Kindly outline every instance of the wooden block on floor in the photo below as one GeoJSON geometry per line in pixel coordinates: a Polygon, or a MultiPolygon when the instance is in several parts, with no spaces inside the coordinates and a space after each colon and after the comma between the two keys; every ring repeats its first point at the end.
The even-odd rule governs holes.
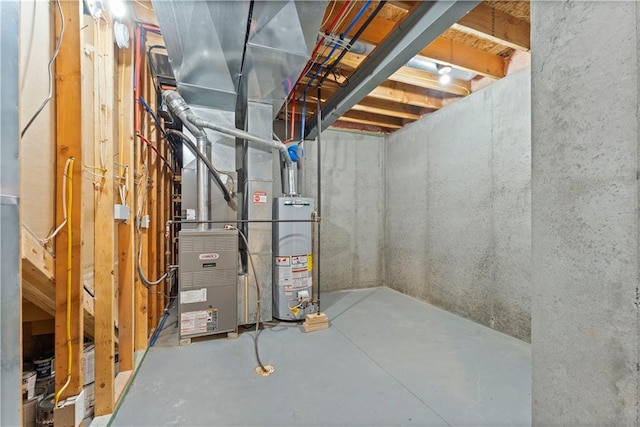
{"type": "Polygon", "coordinates": [[[302,328],[304,332],[311,332],[329,328],[329,322],[326,314],[322,313],[313,313],[308,315],[307,316],[305,321],[303,324],[302,328]]]}

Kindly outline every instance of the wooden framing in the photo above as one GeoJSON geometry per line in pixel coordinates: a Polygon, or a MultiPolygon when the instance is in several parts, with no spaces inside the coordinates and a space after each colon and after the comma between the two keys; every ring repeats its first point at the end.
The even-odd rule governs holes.
{"type": "MultiPolygon", "coordinates": [[[[471,73],[469,78],[490,81],[501,78],[514,69],[509,67],[512,49],[526,52],[530,50],[530,24],[526,18],[528,8],[506,4],[507,2],[490,3],[486,0],[470,11],[448,30],[444,32],[416,55],[415,59],[424,59],[441,66],[451,66],[457,70],[471,73]]],[[[412,66],[401,66],[380,86],[367,95],[366,100],[376,99],[376,106],[371,106],[364,102],[356,104],[351,108],[351,112],[370,113],[388,117],[392,120],[397,117],[406,121],[415,120],[416,113],[399,110],[394,104],[387,105],[378,101],[385,101],[420,107],[420,114],[426,114],[443,107],[442,99],[446,100],[444,106],[457,99],[449,95],[464,96],[472,93],[472,82],[454,78],[443,84],[440,75],[433,70],[429,72],[412,66]],[[398,91],[394,84],[405,85],[403,90],[398,91]],[[428,93],[421,92],[421,89],[429,89],[428,93]],[[432,91],[442,93],[441,97],[432,91]]],[[[351,38],[358,32],[358,41],[369,45],[378,46],[391,34],[402,26],[402,21],[415,11],[420,2],[398,0],[388,2],[368,24],[363,30],[360,25],[378,6],[374,3],[369,5],[359,21],[346,33],[347,27],[360,11],[365,1],[357,1],[349,5],[348,13],[339,20],[340,24],[331,32],[345,38],[351,38]]],[[[349,52],[341,56],[338,66],[339,72],[323,84],[323,91],[330,90],[334,80],[343,85],[349,76],[366,61],[368,55],[349,52]]],[[[325,12],[323,23],[334,22],[346,2],[342,0],[332,2],[325,12]]],[[[330,50],[332,41],[326,41],[327,45],[319,49],[318,56],[312,59],[317,63],[324,61],[330,50]]],[[[345,118],[339,126],[350,128],[356,114],[345,118]]],[[[377,131],[374,124],[363,124],[363,131],[377,131]]],[[[308,81],[306,77],[302,79],[303,86],[308,81]]],[[[324,33],[326,27],[319,30],[324,33]]]]}
{"type": "MultiPolygon", "coordinates": [[[[83,374],[81,369],[82,347],[84,330],[82,301],[84,292],[81,276],[82,262],[81,248],[82,244],[81,226],[82,222],[82,179],[83,169],[82,134],[81,75],[81,29],[82,3],[74,1],[60,2],[65,18],[65,39],[61,46],[55,67],[56,77],[56,109],[57,113],[56,140],[56,201],[56,223],[60,223],[64,220],[62,203],[63,197],[62,186],[65,164],[69,157],[75,158],[73,173],[73,206],[68,214],[71,221],[72,242],[68,242],[66,229],[58,234],[55,241],[57,256],[55,260],[55,350],[56,390],[60,390],[66,380],[69,373],[67,367],[68,360],[67,353],[66,325],[67,299],[66,291],[67,279],[67,247],[71,243],[71,324],[72,366],[70,382],[61,397],[65,398],[80,393],[83,385],[83,374]]],[[[60,16],[56,12],[55,27],[58,34],[61,26],[60,16]]]]}
{"type": "Polygon", "coordinates": [[[457,29],[514,49],[525,51],[530,51],[530,24],[523,20],[507,14],[489,6],[485,3],[481,3],[471,11],[454,25],[453,28],[457,29]]]}
{"type": "MultiPolygon", "coordinates": [[[[135,351],[147,349],[148,341],[148,289],[136,274],[135,285],[135,308],[134,312],[135,324],[135,351]]],[[[136,215],[146,215],[145,202],[145,194],[147,190],[147,172],[146,163],[147,149],[144,145],[143,141],[138,138],[134,144],[135,148],[135,162],[136,198],[136,215]]],[[[141,257],[140,261],[137,254],[142,248],[148,248],[147,229],[140,227],[139,236],[135,237],[136,266],[139,261],[142,271],[147,271],[147,257],[141,257]]],[[[140,217],[133,220],[138,222],[140,217]]]]}
{"type": "Polygon", "coordinates": [[[129,219],[125,221],[118,221],[118,235],[118,327],[119,349],[119,365],[121,371],[131,371],[134,367],[134,354],[135,322],[134,318],[135,270],[136,257],[134,244],[135,232],[134,228],[135,216],[133,191],[134,181],[134,149],[133,120],[133,100],[131,95],[133,91],[133,52],[131,48],[127,51],[123,50],[119,56],[118,71],[118,79],[120,83],[118,117],[119,138],[118,168],[121,179],[121,185],[126,185],[125,203],[129,208],[129,219]]]}
{"type": "MultiPolygon", "coordinates": [[[[404,83],[419,87],[436,90],[445,93],[457,95],[467,95],[471,93],[470,83],[462,80],[452,79],[450,84],[444,85],[439,82],[438,75],[407,66],[402,66],[395,73],[390,76],[388,80],[404,83]]],[[[365,55],[350,53],[345,54],[340,63],[354,69],[360,66],[366,58],[365,55]]]]}
{"type": "Polygon", "coordinates": [[[94,118],[96,161],[100,161],[102,177],[95,180],[95,257],[94,261],[95,281],[95,360],[103,363],[95,363],[95,415],[99,416],[112,413],[114,408],[115,347],[114,318],[115,293],[114,278],[115,249],[114,242],[115,229],[114,216],[113,147],[114,139],[112,110],[113,112],[113,31],[99,21],[93,33],[100,36],[93,38],[96,42],[94,60],[94,75],[102,77],[94,80],[94,84],[101,97],[94,100],[95,109],[94,118]]]}

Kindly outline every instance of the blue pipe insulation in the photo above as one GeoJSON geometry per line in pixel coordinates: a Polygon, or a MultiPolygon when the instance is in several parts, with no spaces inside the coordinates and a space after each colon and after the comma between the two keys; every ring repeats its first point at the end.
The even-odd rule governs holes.
{"type": "Polygon", "coordinates": [[[141,102],[145,109],[151,116],[156,124],[158,128],[162,133],[162,134],[166,136],[166,134],[156,115],[148,104],[141,95],[138,100],[141,102]]]}

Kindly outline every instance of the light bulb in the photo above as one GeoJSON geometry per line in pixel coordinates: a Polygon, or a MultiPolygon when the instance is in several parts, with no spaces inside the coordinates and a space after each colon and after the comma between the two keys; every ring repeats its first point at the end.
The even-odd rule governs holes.
{"type": "Polygon", "coordinates": [[[127,8],[123,0],[110,0],[109,2],[109,6],[112,16],[116,18],[122,18],[126,15],[127,9],[127,8]]]}
{"type": "Polygon", "coordinates": [[[441,74],[438,79],[440,84],[445,85],[449,84],[451,81],[451,76],[448,74],[441,74]]]}

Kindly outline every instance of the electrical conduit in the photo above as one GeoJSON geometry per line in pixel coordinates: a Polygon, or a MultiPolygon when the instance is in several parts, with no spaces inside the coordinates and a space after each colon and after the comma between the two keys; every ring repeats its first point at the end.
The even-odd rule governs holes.
{"type": "Polygon", "coordinates": [[[55,395],[54,407],[57,407],[60,397],[71,381],[72,365],[71,319],[71,295],[72,273],[72,240],[73,236],[72,231],[73,184],[73,169],[75,158],[71,157],[66,161],[64,175],[67,183],[66,188],[67,193],[66,198],[66,210],[67,216],[66,220],[67,234],[67,269],[66,292],[66,333],[67,355],[67,377],[65,383],[55,395]]]}

